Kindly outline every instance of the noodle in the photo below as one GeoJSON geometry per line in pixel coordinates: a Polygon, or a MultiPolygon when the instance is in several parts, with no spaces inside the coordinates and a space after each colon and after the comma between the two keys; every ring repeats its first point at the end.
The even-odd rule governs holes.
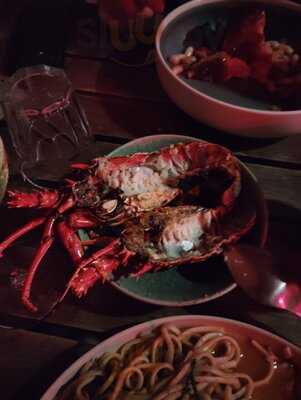
{"type": "Polygon", "coordinates": [[[157,400],[190,400],[194,399],[211,400],[251,400],[256,388],[269,384],[273,376],[277,357],[271,352],[255,341],[250,342],[267,363],[267,371],[264,377],[257,381],[247,374],[239,372],[238,367],[241,357],[241,351],[238,341],[233,337],[227,334],[220,328],[200,326],[181,330],[171,325],[163,325],[151,336],[138,337],[124,344],[120,349],[113,353],[107,353],[98,359],[87,363],[58,396],[56,400],[93,400],[98,399],[115,400],[135,398],[157,400]],[[91,387],[91,383],[99,388],[93,391],[91,387]]]}

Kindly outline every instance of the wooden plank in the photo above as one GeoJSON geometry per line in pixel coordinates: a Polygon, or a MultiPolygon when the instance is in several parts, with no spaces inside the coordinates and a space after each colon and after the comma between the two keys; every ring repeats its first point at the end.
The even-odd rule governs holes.
{"type": "Polygon", "coordinates": [[[151,102],[146,103],[139,100],[127,100],[114,96],[90,96],[81,94],[79,98],[87,114],[92,130],[94,134],[102,134],[128,140],[152,134],[167,133],[178,133],[189,134],[189,118],[179,111],[170,103],[159,104],[151,102]]]}
{"type": "Polygon", "coordinates": [[[301,135],[296,135],[294,136],[288,137],[276,140],[257,141],[257,145],[254,141],[250,141],[249,147],[244,145],[238,146],[237,154],[243,156],[251,157],[259,163],[261,162],[265,162],[265,160],[272,161],[279,163],[281,162],[283,166],[292,164],[296,167],[301,168],[301,135]]]}
{"type": "Polygon", "coordinates": [[[301,206],[300,202],[301,196],[301,170],[290,170],[255,164],[245,163],[247,165],[257,178],[260,185],[268,201],[270,213],[272,218],[284,218],[300,219],[301,206]]]}
{"type": "Polygon", "coordinates": [[[76,88],[80,90],[103,95],[109,95],[127,98],[152,100],[157,102],[168,101],[167,97],[163,91],[157,77],[155,70],[152,66],[148,66],[139,68],[131,67],[126,67],[109,61],[85,59],[70,57],[65,57],[65,69],[69,77],[76,88]]]}
{"type": "Polygon", "coordinates": [[[86,329],[95,333],[109,332],[127,328],[133,324],[137,324],[157,318],[174,315],[200,314],[207,315],[214,315],[239,320],[262,327],[284,337],[300,346],[301,346],[301,322],[299,318],[284,311],[269,308],[256,303],[251,300],[238,288],[219,299],[204,304],[191,307],[179,308],[156,307],[135,301],[119,293],[115,290],[102,287],[101,285],[96,285],[86,297],[81,300],[81,304],[70,297],[53,313],[51,317],[47,318],[47,322],[62,325],[68,328],[72,327],[86,329]]]}
{"type": "Polygon", "coordinates": [[[0,369],[1,373],[0,386],[1,398],[7,400],[18,398],[37,399],[52,381],[79,355],[76,350],[77,342],[67,339],[21,330],[0,328],[0,369]]]}
{"type": "Polygon", "coordinates": [[[280,139],[254,139],[239,137],[220,131],[197,122],[180,110],[163,95],[154,68],[150,67],[135,69],[123,67],[112,63],[81,59],[67,58],[66,63],[66,69],[74,85],[82,93],[81,100],[86,110],[94,132],[114,135],[130,139],[150,134],[165,133],[175,133],[191,135],[225,145],[245,156],[251,157],[259,161],[264,160],[301,165],[301,135],[297,135],[280,139]]]}

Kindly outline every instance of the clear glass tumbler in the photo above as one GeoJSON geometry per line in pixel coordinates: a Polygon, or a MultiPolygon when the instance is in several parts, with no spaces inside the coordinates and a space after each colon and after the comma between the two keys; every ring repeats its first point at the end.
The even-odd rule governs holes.
{"type": "Polygon", "coordinates": [[[64,70],[51,67],[44,65],[32,67],[27,67],[19,70],[5,83],[3,103],[6,119],[11,135],[13,145],[20,161],[20,171],[24,178],[32,182],[39,180],[54,180],[63,176],[66,169],[72,161],[90,141],[91,133],[85,113],[64,70]]]}

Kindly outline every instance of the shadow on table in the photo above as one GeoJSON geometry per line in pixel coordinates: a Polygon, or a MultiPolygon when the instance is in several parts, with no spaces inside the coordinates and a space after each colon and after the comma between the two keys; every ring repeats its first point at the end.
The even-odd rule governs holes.
{"type": "Polygon", "coordinates": [[[49,363],[43,367],[43,369],[29,381],[19,389],[15,396],[13,396],[11,400],[25,399],[36,400],[40,399],[41,397],[52,383],[57,379],[59,375],[65,371],[68,367],[86,352],[90,350],[92,346],[84,344],[78,344],[66,351],[49,363]]]}
{"type": "Polygon", "coordinates": [[[146,135],[163,134],[176,134],[192,136],[229,147],[232,151],[240,151],[260,148],[274,144],[283,139],[265,139],[241,137],[222,131],[196,121],[170,102],[146,102],[128,99],[125,103],[119,104],[117,100],[110,100],[102,101],[101,107],[105,112],[106,117],[115,125],[117,130],[116,135],[126,132],[130,139],[141,137],[146,135]]]}
{"type": "Polygon", "coordinates": [[[298,227],[301,222],[301,201],[300,204],[300,208],[297,208],[286,203],[281,202],[273,200],[268,200],[268,207],[270,218],[272,222],[276,221],[280,224],[284,226],[290,226],[293,230],[298,228],[298,227]]]}
{"type": "Polygon", "coordinates": [[[297,209],[289,205],[271,200],[268,204],[271,216],[267,246],[274,256],[277,263],[275,269],[283,280],[287,281],[301,283],[301,271],[300,267],[301,261],[300,233],[301,219],[301,208],[297,209]],[[271,217],[275,215],[278,217],[271,217]]]}

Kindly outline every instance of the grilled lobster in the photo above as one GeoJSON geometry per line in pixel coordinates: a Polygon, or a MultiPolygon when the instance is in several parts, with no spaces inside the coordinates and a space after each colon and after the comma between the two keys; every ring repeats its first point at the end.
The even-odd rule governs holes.
{"type": "Polygon", "coordinates": [[[148,270],[180,264],[187,261],[202,260],[221,251],[224,244],[232,242],[244,234],[254,224],[254,214],[243,220],[242,225],[231,230],[226,234],[217,233],[222,221],[230,215],[234,218],[240,212],[236,206],[241,190],[241,172],[239,163],[229,150],[221,146],[205,142],[196,141],[186,144],[177,144],[152,153],[137,153],[129,156],[117,157],[105,157],[93,160],[91,165],[80,164],[73,167],[84,170],[84,179],[77,181],[68,181],[65,190],[37,191],[31,193],[9,192],[8,206],[13,208],[24,207],[42,208],[42,215],[29,222],[0,243],[0,255],[20,237],[39,226],[44,226],[41,244],[28,270],[22,290],[22,301],[29,310],[36,311],[37,307],[31,301],[31,288],[34,277],[43,258],[54,241],[56,233],[69,253],[76,267],[75,274],[68,285],[77,296],[82,296],[99,279],[103,281],[109,278],[119,265],[127,265],[128,260],[135,255],[144,261],[135,273],[140,275],[148,270]],[[78,229],[88,229],[93,236],[91,243],[96,244],[106,227],[111,227],[117,235],[108,246],[97,250],[92,256],[85,255],[88,242],[82,243],[77,233],[78,229]],[[163,234],[152,238],[152,245],[166,255],[165,260],[159,260],[147,245],[135,247],[138,239],[150,234],[152,225],[163,234]],[[183,247],[176,258],[172,256],[172,248],[177,240],[189,242],[191,247],[183,247]],[[214,201],[208,202],[208,192],[215,192],[214,201]],[[167,243],[170,234],[171,244],[167,243]],[[232,215],[234,209],[237,214],[232,215]]]}

